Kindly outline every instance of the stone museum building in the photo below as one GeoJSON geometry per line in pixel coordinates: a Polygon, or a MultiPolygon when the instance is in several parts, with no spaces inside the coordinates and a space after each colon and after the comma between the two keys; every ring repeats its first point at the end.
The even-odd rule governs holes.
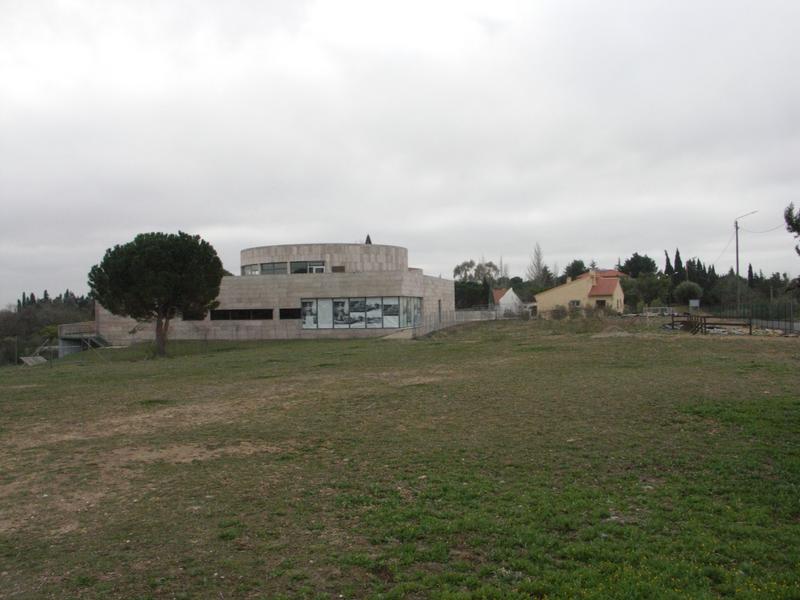
{"type": "MultiPolygon", "coordinates": [[[[340,338],[387,335],[402,329],[413,329],[423,322],[440,321],[455,310],[453,281],[423,274],[421,269],[409,268],[407,248],[367,243],[334,243],[263,246],[241,250],[240,275],[223,277],[218,298],[219,306],[200,320],[176,318],[170,322],[169,339],[249,340],[303,338],[340,338]]],[[[154,339],[154,325],[112,315],[101,306],[97,306],[93,333],[112,345],[124,345],[154,339]]],[[[64,325],[65,338],[70,329],[64,325]]]]}

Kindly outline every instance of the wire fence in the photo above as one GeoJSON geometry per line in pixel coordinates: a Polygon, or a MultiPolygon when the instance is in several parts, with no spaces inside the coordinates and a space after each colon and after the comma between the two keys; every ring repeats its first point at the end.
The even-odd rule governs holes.
{"type": "Polygon", "coordinates": [[[455,311],[443,311],[440,313],[427,313],[423,314],[417,326],[412,329],[412,338],[419,338],[435,331],[459,324],[455,311]]]}
{"type": "Polygon", "coordinates": [[[520,313],[494,307],[481,307],[470,309],[463,309],[452,311],[443,311],[439,314],[435,313],[427,313],[423,315],[418,325],[414,328],[412,336],[415,338],[423,336],[438,330],[470,322],[491,321],[523,318],[520,313]]]}
{"type": "Polygon", "coordinates": [[[772,329],[779,330],[789,333],[800,333],[800,304],[795,301],[785,301],[731,305],[709,306],[702,309],[706,313],[719,317],[751,320],[754,327],[764,329],[772,329]]]}

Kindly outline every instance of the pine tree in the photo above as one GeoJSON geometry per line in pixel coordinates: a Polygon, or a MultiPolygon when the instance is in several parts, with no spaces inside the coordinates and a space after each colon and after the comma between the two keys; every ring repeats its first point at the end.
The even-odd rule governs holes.
{"type": "Polygon", "coordinates": [[[747,279],[748,287],[752,289],[754,286],[754,275],[753,271],[752,264],[748,264],[748,268],[747,279]]]}
{"type": "Polygon", "coordinates": [[[674,274],[674,269],[671,262],[670,258],[666,250],[664,250],[665,258],[665,263],[664,274],[671,280],[674,274]]]}
{"type": "Polygon", "coordinates": [[[200,237],[178,232],[178,234],[152,233],[139,234],[130,242],[107,250],[101,263],[91,268],[89,275],[89,287],[94,299],[113,314],[141,320],[154,320],[157,355],[165,356],[170,322],[179,315],[203,318],[209,310],[216,307],[223,273],[223,266],[214,248],[200,237]]]}
{"type": "Polygon", "coordinates": [[[681,258],[679,249],[676,248],[675,256],[674,261],[674,267],[673,284],[676,285],[685,280],[686,272],[681,258]]]}

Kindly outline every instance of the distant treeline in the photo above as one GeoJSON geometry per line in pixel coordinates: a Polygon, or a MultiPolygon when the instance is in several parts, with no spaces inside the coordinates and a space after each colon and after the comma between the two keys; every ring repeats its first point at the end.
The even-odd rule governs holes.
{"type": "MultiPolygon", "coordinates": [[[[697,257],[683,261],[678,248],[672,257],[665,250],[663,268],[658,267],[655,260],[645,254],[635,253],[624,261],[620,260],[614,268],[630,276],[622,280],[626,304],[632,311],[646,306],[683,304],[687,294],[699,297],[705,306],[734,305],[737,301],[737,286],[743,303],[780,302],[797,299],[798,292],[786,272],[767,275],[749,265],[745,274],[740,274],[738,286],[736,276],[732,268],[724,276],[717,273],[714,266],[705,264],[697,257]]],[[[454,270],[457,309],[490,305],[492,301],[491,289],[511,287],[524,302],[531,302],[536,294],[561,284],[597,266],[593,260],[588,266],[580,259],[572,260],[560,274],[558,267],[551,268],[544,264],[541,249],[537,244],[526,273],[527,278],[508,276],[507,270],[497,266],[492,261],[466,261],[456,266],[454,270]]]]}
{"type": "Polygon", "coordinates": [[[58,324],[84,321],[93,319],[93,301],[86,296],[79,296],[68,290],[52,298],[46,290],[38,297],[33,293],[23,293],[16,303],[16,309],[0,309],[0,365],[14,363],[15,353],[23,356],[31,352],[48,338],[56,338],[58,324]]]}

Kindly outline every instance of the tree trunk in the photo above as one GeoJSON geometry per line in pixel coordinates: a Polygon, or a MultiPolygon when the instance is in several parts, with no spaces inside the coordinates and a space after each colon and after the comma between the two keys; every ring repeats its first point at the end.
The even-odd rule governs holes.
{"type": "Polygon", "coordinates": [[[160,357],[166,357],[166,346],[169,323],[170,319],[159,314],[156,320],[156,355],[160,357]]]}

